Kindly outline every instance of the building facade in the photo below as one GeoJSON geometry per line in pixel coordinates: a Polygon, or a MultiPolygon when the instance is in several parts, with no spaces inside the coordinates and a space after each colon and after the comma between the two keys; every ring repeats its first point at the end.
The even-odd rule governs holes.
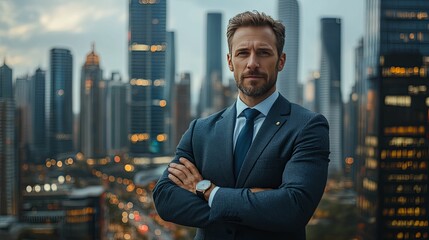
{"type": "Polygon", "coordinates": [[[13,97],[12,80],[12,69],[4,63],[0,68],[0,116],[0,215],[12,215],[16,216],[18,213],[18,203],[19,181],[18,175],[19,167],[16,155],[15,124],[15,105],[13,97]]]}
{"type": "Polygon", "coordinates": [[[32,114],[31,108],[30,97],[32,80],[30,76],[26,75],[21,77],[16,78],[14,87],[15,109],[16,133],[16,139],[18,150],[17,154],[17,158],[19,163],[24,163],[33,162],[33,157],[30,153],[30,146],[32,138],[32,114]]]}
{"type": "Polygon", "coordinates": [[[128,108],[129,100],[128,91],[128,84],[122,82],[122,78],[120,77],[119,73],[112,73],[112,76],[109,82],[108,80],[107,99],[107,147],[109,156],[110,155],[122,154],[128,151],[128,121],[129,117],[128,108]]]}
{"type": "Polygon", "coordinates": [[[188,128],[191,120],[191,77],[190,73],[182,73],[180,76],[180,82],[176,84],[175,88],[174,111],[173,110],[174,115],[173,119],[174,119],[175,132],[174,135],[175,139],[174,140],[174,145],[177,146],[182,136],[188,128]]]}
{"type": "Polygon", "coordinates": [[[205,79],[202,86],[203,91],[201,105],[201,115],[206,116],[223,108],[222,103],[222,65],[223,61],[222,50],[222,37],[223,33],[222,28],[222,14],[214,12],[212,13],[207,13],[206,20],[206,68],[205,79]]]}
{"type": "Polygon", "coordinates": [[[73,77],[72,70],[73,69],[72,56],[70,50],[61,48],[54,48],[50,50],[50,77],[49,100],[49,128],[49,145],[50,147],[49,154],[54,157],[58,154],[73,152],[73,123],[72,100],[72,81],[73,77]]]}
{"type": "Polygon", "coordinates": [[[408,1],[366,0],[366,27],[364,41],[364,80],[358,87],[360,120],[362,118],[362,128],[359,128],[359,151],[358,158],[361,163],[358,176],[358,206],[360,215],[359,234],[363,239],[429,239],[428,221],[429,217],[428,206],[429,199],[428,186],[429,143],[428,114],[428,79],[429,31],[427,27],[429,23],[429,2],[423,0],[417,1],[408,1]]]}
{"type": "Polygon", "coordinates": [[[341,86],[341,19],[337,18],[323,18],[321,21],[321,54],[320,77],[317,81],[316,86],[316,107],[317,111],[323,114],[327,119],[330,127],[329,131],[330,137],[330,158],[329,173],[331,174],[340,171],[342,162],[342,130],[343,126],[342,121],[342,109],[341,86]]]}
{"type": "Polygon", "coordinates": [[[46,159],[48,151],[48,143],[46,121],[46,73],[43,69],[38,68],[32,78],[32,85],[30,95],[31,100],[30,100],[32,116],[32,139],[30,147],[30,152],[33,157],[34,163],[39,164],[44,164],[44,160],[46,159]]]}
{"type": "Polygon", "coordinates": [[[173,131],[174,131],[173,120],[173,103],[175,92],[176,70],[175,33],[173,32],[167,32],[167,38],[166,61],[166,73],[165,77],[166,81],[165,89],[165,96],[167,103],[171,103],[166,105],[165,109],[166,113],[165,117],[166,121],[165,120],[166,125],[165,125],[168,137],[166,141],[168,143],[165,147],[165,153],[168,154],[173,155],[176,147],[173,142],[174,142],[173,131]]]}
{"type": "Polygon", "coordinates": [[[299,36],[300,22],[299,5],[297,0],[278,0],[278,17],[281,22],[285,25],[286,29],[285,31],[286,35],[285,44],[283,50],[286,53],[287,59],[284,69],[280,72],[278,76],[277,87],[278,91],[290,101],[296,103],[302,102],[302,99],[299,98],[300,95],[298,89],[298,77],[299,55],[299,36]]]}
{"type": "Polygon", "coordinates": [[[100,58],[95,52],[94,45],[92,51],[87,55],[85,63],[82,67],[81,76],[81,94],[80,123],[80,152],[87,158],[103,158],[106,154],[107,139],[106,136],[106,89],[106,83],[102,78],[102,71],[100,67],[100,58]]]}
{"type": "Polygon", "coordinates": [[[165,90],[166,81],[165,79],[166,57],[166,11],[167,5],[166,0],[152,1],[147,1],[131,0],[129,3],[129,30],[128,34],[129,58],[129,73],[131,89],[130,98],[130,128],[129,132],[130,150],[130,157],[138,158],[139,157],[164,155],[168,137],[165,123],[166,119],[166,106],[171,103],[166,101],[165,90]]]}

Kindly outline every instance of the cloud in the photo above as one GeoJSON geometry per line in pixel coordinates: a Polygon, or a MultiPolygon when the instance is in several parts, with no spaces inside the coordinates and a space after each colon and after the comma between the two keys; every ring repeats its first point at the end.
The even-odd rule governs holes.
{"type": "Polygon", "coordinates": [[[10,28],[7,32],[9,38],[18,38],[25,39],[29,38],[35,29],[37,29],[37,25],[35,24],[23,24],[15,26],[14,26],[10,28]]]}
{"type": "Polygon", "coordinates": [[[16,12],[12,3],[13,2],[7,1],[0,1],[0,13],[1,11],[0,17],[0,21],[1,25],[0,26],[6,27],[14,24],[15,17],[14,16],[16,12]]]}
{"type": "Polygon", "coordinates": [[[79,33],[83,32],[87,24],[108,17],[115,15],[115,9],[109,8],[99,8],[101,7],[96,5],[90,6],[87,2],[69,2],[66,4],[58,5],[49,11],[43,11],[40,15],[39,19],[42,29],[48,32],[58,32],[79,33]]]}

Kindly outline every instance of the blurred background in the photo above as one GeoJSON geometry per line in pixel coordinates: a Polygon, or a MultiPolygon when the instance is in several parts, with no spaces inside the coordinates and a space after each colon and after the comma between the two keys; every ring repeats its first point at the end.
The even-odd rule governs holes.
{"type": "Polygon", "coordinates": [[[209,115],[234,103],[237,91],[232,73],[227,68],[226,56],[227,52],[226,29],[228,20],[239,12],[257,10],[282,21],[286,27],[286,67],[278,76],[277,89],[289,100],[325,115],[330,123],[331,158],[328,181],[324,196],[307,228],[307,239],[429,239],[429,194],[428,189],[429,111],[428,77],[429,55],[429,2],[424,0],[327,0],[323,1],[311,0],[132,0],[56,1],[0,0],[0,239],[193,239],[195,229],[163,221],[157,214],[152,201],[152,191],[156,182],[174,155],[175,147],[192,119],[209,115]]]}

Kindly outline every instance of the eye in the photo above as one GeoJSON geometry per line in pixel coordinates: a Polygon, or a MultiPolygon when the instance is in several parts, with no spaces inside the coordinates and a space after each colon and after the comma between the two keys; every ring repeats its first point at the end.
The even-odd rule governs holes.
{"type": "Polygon", "coordinates": [[[271,52],[267,50],[262,50],[258,51],[259,55],[262,56],[270,56],[271,54],[271,52]]]}
{"type": "Polygon", "coordinates": [[[238,51],[236,54],[236,56],[247,56],[248,54],[248,52],[246,51],[238,51]]]}

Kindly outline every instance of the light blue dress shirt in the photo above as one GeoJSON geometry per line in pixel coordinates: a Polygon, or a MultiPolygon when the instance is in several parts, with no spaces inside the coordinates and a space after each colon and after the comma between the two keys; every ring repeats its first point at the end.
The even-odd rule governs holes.
{"type": "MultiPolygon", "coordinates": [[[[254,122],[254,127],[253,140],[261,127],[269,111],[279,96],[278,90],[276,91],[260,103],[253,107],[253,109],[257,109],[260,113],[256,118],[254,122]]],[[[236,120],[233,137],[233,150],[235,150],[235,147],[238,136],[245,124],[246,120],[244,116],[243,111],[249,107],[237,96],[236,109],[237,118],[236,120]]],[[[219,188],[217,185],[210,194],[208,203],[210,208],[214,197],[219,188]]]]}

